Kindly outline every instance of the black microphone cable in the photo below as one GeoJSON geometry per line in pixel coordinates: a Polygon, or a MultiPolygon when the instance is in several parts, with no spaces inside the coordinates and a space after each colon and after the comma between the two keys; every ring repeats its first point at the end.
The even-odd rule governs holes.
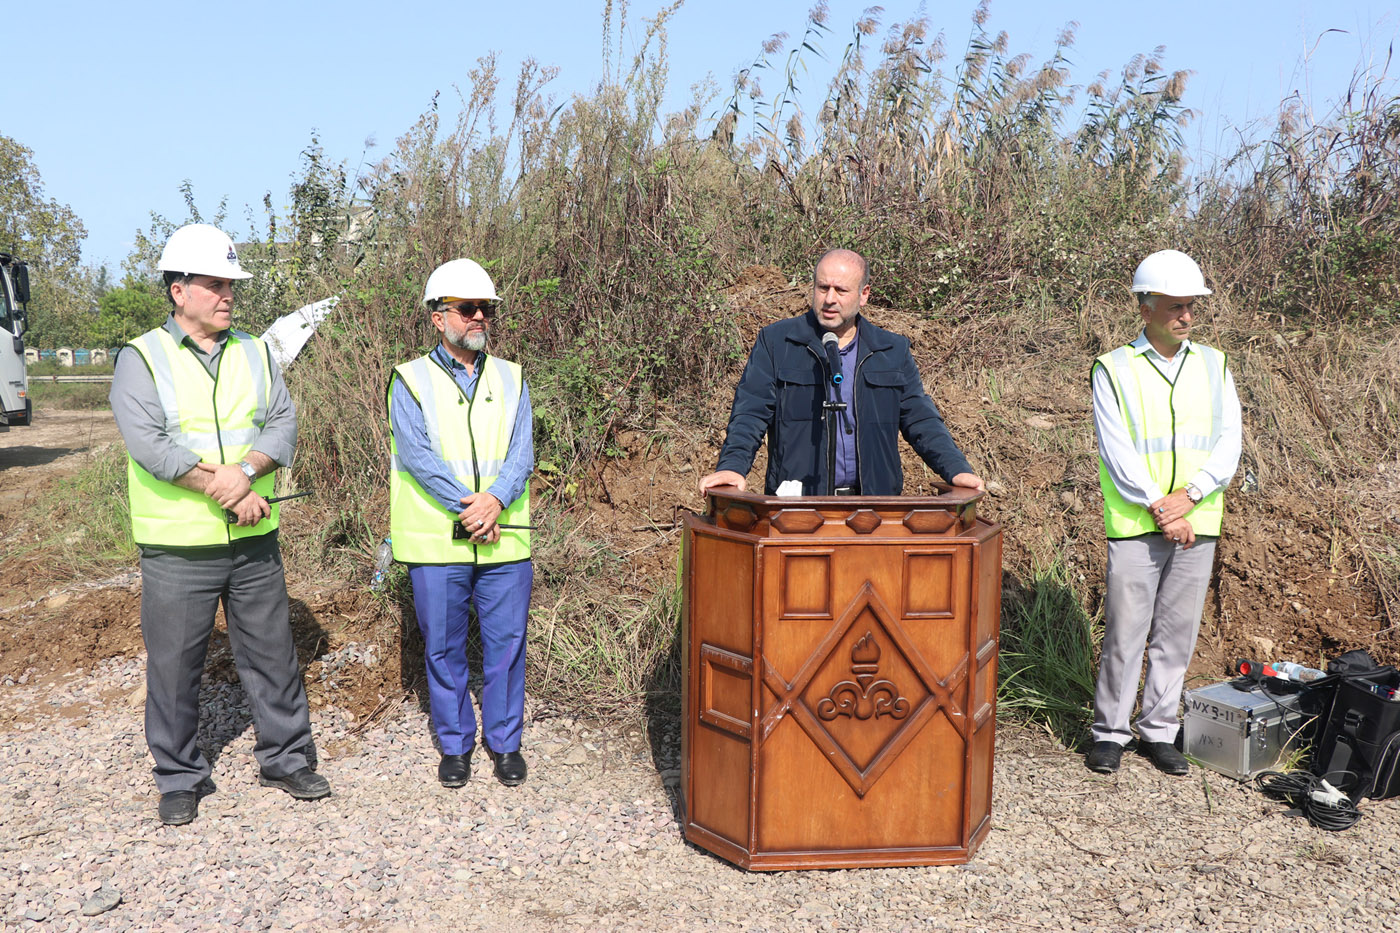
{"type": "Polygon", "coordinates": [[[1331,786],[1324,786],[1324,780],[1306,771],[1283,772],[1265,771],[1255,776],[1255,785],[1267,796],[1281,800],[1301,811],[1311,825],[1329,831],[1340,831],[1351,828],[1363,815],[1351,799],[1331,786]]]}

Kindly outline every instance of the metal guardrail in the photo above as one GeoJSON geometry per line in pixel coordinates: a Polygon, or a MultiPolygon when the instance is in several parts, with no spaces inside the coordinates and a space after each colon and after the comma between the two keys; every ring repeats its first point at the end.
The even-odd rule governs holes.
{"type": "Polygon", "coordinates": [[[30,383],[40,382],[59,383],[110,383],[114,377],[110,374],[105,375],[90,375],[70,376],[48,375],[32,375],[28,377],[30,383]]]}

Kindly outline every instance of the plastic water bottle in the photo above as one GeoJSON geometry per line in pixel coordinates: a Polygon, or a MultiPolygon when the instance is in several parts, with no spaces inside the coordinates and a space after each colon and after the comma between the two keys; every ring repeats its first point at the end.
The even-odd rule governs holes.
{"type": "Polygon", "coordinates": [[[1306,667],[1294,662],[1281,662],[1271,665],[1276,675],[1281,678],[1299,682],[1309,682],[1326,676],[1324,672],[1320,670],[1306,667]]]}
{"type": "Polygon", "coordinates": [[[388,571],[393,562],[392,542],[391,537],[386,537],[377,548],[374,557],[374,568],[370,586],[371,591],[377,591],[381,589],[388,571]]]}

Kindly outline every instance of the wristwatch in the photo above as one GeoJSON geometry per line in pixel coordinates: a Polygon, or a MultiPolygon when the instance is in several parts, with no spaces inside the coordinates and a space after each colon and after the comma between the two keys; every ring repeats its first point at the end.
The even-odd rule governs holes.
{"type": "Polygon", "coordinates": [[[1203,499],[1203,494],[1199,488],[1193,483],[1187,483],[1184,488],[1189,498],[1193,504],[1197,504],[1203,499]]]}
{"type": "Polygon", "coordinates": [[[244,459],[237,464],[250,483],[257,479],[257,472],[255,468],[244,459]]]}

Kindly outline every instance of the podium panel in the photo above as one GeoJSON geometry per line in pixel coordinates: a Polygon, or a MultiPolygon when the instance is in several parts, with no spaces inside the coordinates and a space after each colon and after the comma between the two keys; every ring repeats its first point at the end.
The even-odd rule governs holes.
{"type": "Polygon", "coordinates": [[[687,839],[745,868],[762,870],[963,863],[971,857],[989,830],[1001,572],[1001,528],[976,516],[978,493],[954,489],[935,497],[764,497],[724,488],[711,492],[707,515],[687,517],[683,549],[683,657],[682,792],[687,839]]]}

